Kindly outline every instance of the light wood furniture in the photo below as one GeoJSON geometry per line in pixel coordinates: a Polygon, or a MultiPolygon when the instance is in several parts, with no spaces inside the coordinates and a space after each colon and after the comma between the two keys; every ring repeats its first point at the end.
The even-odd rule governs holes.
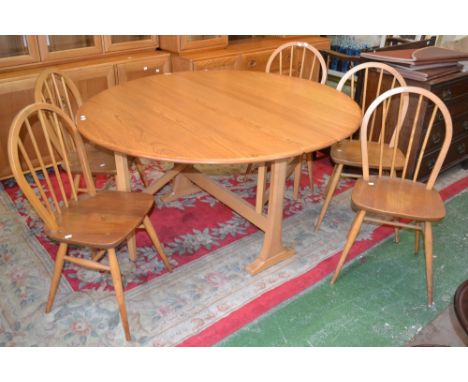
{"type": "Polygon", "coordinates": [[[163,35],[159,37],[161,50],[162,49],[177,53],[179,52],[209,49],[216,48],[225,48],[228,44],[228,35],[163,35]]]}
{"type": "MultiPolygon", "coordinates": [[[[77,88],[71,79],[55,68],[50,68],[43,71],[39,76],[36,82],[35,89],[35,101],[38,103],[43,102],[52,104],[59,107],[63,111],[73,120],[75,121],[76,111],[83,103],[81,96],[77,88]]],[[[85,146],[91,172],[94,176],[100,174],[113,175],[116,173],[114,153],[110,151],[88,143],[85,146]]],[[[72,141],[69,137],[66,141],[66,145],[70,159],[70,170],[74,176],[75,186],[79,189],[81,173],[81,166],[79,162],[76,150],[72,143],[72,141]]],[[[138,158],[133,158],[140,177],[145,187],[149,186],[144,172],[144,166],[138,158]]],[[[58,144],[57,140],[53,140],[54,146],[58,144]]],[[[52,138],[55,135],[51,134],[52,138]]]]}
{"type": "Polygon", "coordinates": [[[154,229],[147,215],[154,204],[153,196],[143,193],[109,192],[96,193],[87,161],[84,145],[73,121],[58,107],[43,102],[25,107],[15,118],[11,127],[8,143],[8,154],[12,170],[18,185],[44,223],[46,235],[60,244],[56,257],[46,312],[51,310],[65,261],[99,271],[107,271],[111,273],[126,339],[131,339],[119,266],[115,251],[117,246],[141,224],[146,229],[167,270],[171,272],[171,266],[165,254],[154,229]],[[65,142],[70,136],[77,150],[83,174],[86,181],[88,194],[84,197],[78,198],[72,175],[68,169],[62,178],[59,168],[56,153],[66,164],[66,169],[70,168],[65,142]],[[87,246],[94,249],[92,259],[77,258],[66,254],[69,245],[87,246]],[[41,134],[46,143],[46,150],[52,160],[51,171],[46,170],[36,139],[41,134]],[[28,153],[25,148],[26,136],[34,147],[33,153],[28,153]],[[31,123],[35,119],[40,121],[38,129],[32,129],[31,123]],[[105,265],[99,261],[107,254],[109,263],[105,265]],[[25,177],[24,172],[27,168],[32,176],[25,177]],[[54,144],[51,133],[58,142],[58,146],[54,144]]]}
{"type": "MultiPolygon", "coordinates": [[[[171,71],[170,54],[161,52],[131,52],[112,56],[59,64],[53,66],[72,79],[78,89],[81,96],[84,101],[104,90],[126,81],[144,76],[167,73],[171,71]]],[[[42,65],[28,69],[8,71],[0,74],[0,102],[2,106],[0,110],[0,180],[12,176],[6,153],[8,131],[12,121],[17,112],[26,106],[34,102],[34,88],[37,76],[48,67],[42,65]]]]}
{"type": "Polygon", "coordinates": [[[432,222],[442,220],[445,215],[445,206],[439,194],[433,187],[449,148],[452,135],[452,122],[449,111],[441,99],[427,90],[417,87],[400,87],[388,91],[378,97],[369,107],[364,116],[360,133],[361,141],[363,177],[357,181],[352,193],[352,205],[357,212],[348,234],[348,238],[338,263],[331,284],[335,283],[350,250],[358,234],[363,221],[394,226],[400,228],[408,228],[416,230],[416,253],[419,249],[420,231],[424,233],[424,241],[426,265],[427,303],[431,306],[433,293],[432,284],[432,222]],[[379,144],[380,158],[377,175],[371,175],[367,137],[375,114],[385,121],[389,101],[395,99],[394,103],[399,105],[395,123],[382,123],[382,139],[379,144]],[[417,181],[430,136],[443,129],[442,145],[433,168],[426,184],[417,181]],[[425,121],[427,127],[421,143],[414,174],[410,178],[408,174],[409,158],[415,131],[420,119],[425,119],[420,110],[427,107],[431,110],[429,120],[425,121]],[[384,175],[383,154],[385,142],[393,140],[393,150],[389,175],[384,175]],[[396,169],[398,148],[402,150],[405,156],[405,163],[401,170],[396,169]],[[408,106],[403,100],[407,97],[415,98],[417,103],[415,110],[409,110],[408,106]],[[410,130],[409,134],[412,138],[406,143],[400,141],[404,130],[410,130]],[[443,117],[440,125],[435,124],[438,111],[443,117]],[[390,130],[395,129],[395,134],[390,130]]]}
{"type": "Polygon", "coordinates": [[[326,49],[330,47],[330,42],[328,38],[317,36],[266,36],[244,39],[229,40],[227,46],[215,48],[213,47],[204,49],[184,51],[185,50],[169,49],[163,42],[163,36],[160,36],[160,44],[162,48],[171,51],[172,69],[175,72],[182,71],[231,70],[240,70],[265,71],[267,62],[273,51],[281,45],[287,42],[298,41],[306,42],[318,49],[326,49]]]}
{"type": "Polygon", "coordinates": [[[290,158],[328,146],[348,136],[359,127],[361,116],[359,106],[347,96],[323,85],[290,77],[252,71],[209,71],[205,72],[182,72],[164,76],[155,76],[132,81],[110,89],[88,100],[78,111],[78,128],[87,139],[116,152],[118,189],[128,190],[127,154],[176,163],[175,167],[147,189],[147,193],[154,193],[172,179],[176,178],[171,198],[202,189],[211,194],[265,232],[264,244],[260,254],[246,269],[254,274],[293,255],[293,250],[284,247],[281,236],[283,200],[287,167],[290,158]],[[268,214],[258,213],[254,207],[193,168],[192,164],[224,164],[261,163],[267,161],[273,163],[268,214]]]}
{"type": "MultiPolygon", "coordinates": [[[[35,103],[51,103],[64,111],[71,120],[75,120],[75,114],[77,109],[83,103],[78,89],[71,79],[55,68],[48,68],[39,75],[36,81],[34,93],[35,103]]],[[[95,145],[85,144],[89,166],[92,174],[115,174],[115,164],[113,152],[99,148],[95,145]]],[[[81,173],[81,166],[76,148],[74,147],[72,138],[67,135],[65,130],[65,145],[70,162],[70,171],[75,177],[75,186],[78,187],[81,173]]],[[[52,143],[59,148],[59,142],[51,130],[52,143]]]]}
{"type": "MultiPolygon", "coordinates": [[[[364,63],[354,67],[345,74],[338,84],[337,91],[344,91],[345,86],[349,87],[350,96],[358,102],[364,113],[371,102],[387,90],[400,86],[405,86],[406,82],[397,70],[385,64],[376,62],[374,63],[364,63]],[[369,72],[372,72],[377,79],[377,85],[373,84],[372,93],[370,90],[369,72]],[[389,80],[384,83],[383,79],[385,74],[389,80]]],[[[359,139],[354,139],[351,137],[347,140],[339,142],[331,147],[330,156],[334,164],[333,172],[328,182],[325,193],[323,205],[315,225],[315,230],[319,230],[320,226],[327,211],[329,204],[341,177],[359,178],[361,175],[349,172],[343,172],[344,166],[356,167],[360,168],[362,164],[361,155],[361,147],[359,139]]],[[[373,169],[378,168],[382,159],[384,169],[387,170],[392,164],[391,158],[394,151],[390,145],[384,145],[383,158],[380,157],[379,143],[381,140],[381,126],[377,125],[375,116],[367,138],[368,146],[369,167],[373,169]]],[[[401,151],[397,150],[395,169],[402,169],[405,159],[401,151]]]]}
{"type": "MultiPolygon", "coordinates": [[[[323,58],[318,50],[306,42],[298,42],[294,41],[283,44],[273,51],[267,63],[265,71],[268,73],[274,73],[291,77],[296,77],[301,79],[318,81],[322,84],[325,84],[327,77],[327,67],[323,58]]],[[[308,169],[309,181],[311,192],[313,188],[312,153],[306,153],[301,155],[293,160],[294,175],[294,186],[293,195],[296,200],[299,195],[301,174],[302,158],[305,155],[308,169]]],[[[260,164],[258,169],[257,192],[257,210],[261,211],[266,200],[265,195],[266,173],[266,164],[260,164]]],[[[248,166],[246,172],[249,173],[251,166],[248,166]]]]}

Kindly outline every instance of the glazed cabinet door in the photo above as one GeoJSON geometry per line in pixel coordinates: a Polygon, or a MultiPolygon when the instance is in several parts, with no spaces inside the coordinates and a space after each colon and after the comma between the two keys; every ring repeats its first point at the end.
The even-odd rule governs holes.
{"type": "Polygon", "coordinates": [[[102,36],[92,35],[47,35],[43,36],[38,36],[39,48],[42,61],[55,61],[99,55],[103,53],[102,36]]]}
{"type": "Polygon", "coordinates": [[[159,41],[158,36],[146,35],[112,35],[108,36],[103,36],[104,52],[113,52],[135,50],[147,48],[157,48],[159,41]]]}
{"type": "Polygon", "coordinates": [[[39,62],[40,58],[36,36],[16,35],[0,35],[0,68],[39,62]]]}
{"type": "Polygon", "coordinates": [[[74,82],[77,86],[84,101],[89,98],[115,85],[116,83],[114,68],[114,64],[103,64],[105,65],[86,66],[63,70],[74,82]]]}
{"type": "Polygon", "coordinates": [[[116,67],[118,82],[121,83],[132,80],[147,76],[152,75],[162,74],[170,72],[170,55],[164,55],[163,57],[145,58],[145,59],[130,61],[132,62],[121,63],[117,64],[116,67]]]}

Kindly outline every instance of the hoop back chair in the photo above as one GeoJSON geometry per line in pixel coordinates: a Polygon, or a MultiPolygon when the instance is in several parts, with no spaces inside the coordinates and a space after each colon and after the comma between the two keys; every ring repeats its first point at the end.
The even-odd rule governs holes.
{"type": "MultiPolygon", "coordinates": [[[[83,102],[79,91],[77,87],[69,77],[59,70],[55,68],[48,68],[43,71],[36,80],[34,94],[35,102],[46,102],[57,106],[62,110],[73,120],[75,120],[76,112],[83,102]]],[[[107,175],[116,175],[116,169],[114,153],[106,149],[98,147],[86,141],[85,146],[92,175],[104,174],[107,175]]],[[[77,185],[80,183],[80,165],[72,139],[66,136],[66,147],[70,154],[70,167],[71,171],[74,175],[74,179],[77,185]]],[[[136,168],[145,187],[148,183],[143,171],[144,165],[135,157],[135,162],[136,168]]],[[[58,143],[54,137],[53,130],[51,130],[51,139],[55,147],[58,143]]]]}
{"type": "MultiPolygon", "coordinates": [[[[325,84],[327,77],[327,66],[325,61],[320,53],[317,49],[306,42],[289,42],[280,46],[273,51],[267,62],[265,73],[276,73],[280,75],[286,75],[290,77],[295,77],[307,80],[316,81],[325,84]]],[[[266,200],[265,194],[266,174],[266,165],[262,163],[258,168],[257,195],[256,205],[257,211],[261,211],[266,200]]],[[[298,199],[300,184],[300,176],[302,160],[302,156],[294,158],[294,198],[298,199]]],[[[312,153],[305,153],[308,166],[309,179],[311,190],[313,189],[312,153]]],[[[250,172],[252,165],[248,165],[246,175],[250,172]]]]}
{"type": "MultiPolygon", "coordinates": [[[[347,86],[351,97],[360,105],[364,113],[370,102],[378,97],[387,90],[402,86],[406,86],[406,82],[398,71],[387,64],[375,62],[368,62],[356,66],[351,69],[342,77],[337,86],[338,91],[345,91],[347,86]],[[370,81],[371,74],[378,77],[377,81],[370,81]]],[[[360,141],[352,137],[331,146],[330,156],[334,164],[334,169],[326,187],[323,205],[315,225],[315,231],[319,229],[341,177],[359,178],[359,174],[343,172],[344,166],[358,167],[362,166],[360,141]]],[[[366,139],[369,143],[369,166],[376,169],[379,165],[380,159],[379,143],[381,139],[381,130],[374,113],[366,139]]],[[[383,156],[384,160],[383,165],[385,169],[389,168],[393,151],[391,145],[392,141],[384,146],[383,156]]],[[[402,168],[404,161],[403,153],[398,149],[396,159],[396,169],[402,168]]],[[[390,109],[392,100],[390,99],[385,107],[390,109]]],[[[403,101],[407,103],[407,98],[403,101]]]]}
{"type": "Polygon", "coordinates": [[[8,155],[11,168],[18,185],[44,224],[46,234],[53,240],[59,242],[46,310],[50,313],[65,261],[98,271],[110,271],[113,282],[126,339],[130,340],[130,335],[119,265],[116,255],[116,247],[141,225],[145,228],[153,244],[157,250],[167,270],[171,272],[171,267],[148,215],[154,204],[153,198],[150,194],[110,191],[96,192],[87,160],[87,154],[81,137],[69,116],[54,104],[39,103],[28,106],[20,111],[13,121],[10,129],[8,141],[8,155]],[[87,185],[87,195],[83,194],[78,198],[78,192],[71,170],[69,152],[66,147],[66,139],[71,139],[77,153],[81,170],[87,185]],[[78,258],[66,254],[69,244],[93,248],[91,259],[78,258]],[[46,168],[44,158],[47,154],[52,164],[51,169],[46,168]],[[99,262],[107,253],[108,265],[99,262]],[[39,138],[45,141],[45,147],[38,147],[39,138]],[[65,163],[64,170],[59,168],[59,159],[65,163]],[[30,150],[26,150],[27,145],[32,146],[30,150]],[[51,140],[56,139],[55,145],[51,140]],[[25,175],[24,170],[30,173],[25,175]]]}
{"type": "Polygon", "coordinates": [[[364,116],[360,133],[361,141],[363,177],[356,182],[352,194],[352,205],[357,212],[348,234],[348,237],[331,282],[335,283],[350,250],[359,232],[363,221],[394,226],[400,228],[408,228],[416,230],[416,254],[419,248],[420,232],[424,234],[427,294],[427,303],[431,306],[433,293],[432,284],[432,222],[442,220],[445,215],[445,206],[439,194],[433,187],[447,153],[452,136],[452,122],[450,114],[444,103],[434,94],[423,88],[406,86],[389,90],[372,102],[364,116]],[[376,175],[370,175],[370,150],[367,138],[374,116],[380,110],[382,120],[385,121],[385,115],[389,110],[387,106],[391,99],[395,99],[399,106],[396,113],[396,123],[392,124],[382,123],[382,129],[389,134],[384,134],[378,148],[380,159],[376,175]],[[417,179],[429,140],[434,133],[441,133],[445,129],[445,133],[440,151],[426,183],[418,182],[417,179]],[[390,168],[384,165],[385,140],[393,140],[393,145],[390,168]],[[414,138],[416,129],[421,129],[420,151],[416,156],[414,138]],[[402,168],[397,167],[398,150],[403,151],[405,160],[402,168]],[[411,180],[408,176],[408,169],[411,162],[410,157],[415,161],[415,170],[411,180]],[[403,98],[409,98],[416,106],[411,110],[404,105],[403,98]],[[429,118],[424,118],[423,108],[432,109],[429,118]],[[433,125],[439,112],[438,123],[433,125]],[[388,170],[389,174],[384,175],[384,170],[388,170]]]}

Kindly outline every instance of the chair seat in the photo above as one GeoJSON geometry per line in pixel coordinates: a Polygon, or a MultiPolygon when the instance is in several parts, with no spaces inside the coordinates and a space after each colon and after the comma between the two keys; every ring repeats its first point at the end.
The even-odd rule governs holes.
{"type": "MultiPolygon", "coordinates": [[[[332,159],[335,163],[358,167],[362,167],[361,142],[357,140],[345,140],[332,145],[330,154],[332,159]]],[[[368,142],[368,146],[369,168],[378,168],[380,159],[380,144],[375,142],[368,142]]],[[[383,168],[390,168],[392,163],[393,149],[388,144],[384,144],[383,155],[383,168]]],[[[401,151],[397,149],[395,160],[395,169],[401,169],[404,167],[405,157],[401,151]]]]}
{"type": "MultiPolygon", "coordinates": [[[[87,146],[87,155],[90,168],[92,174],[115,174],[116,172],[115,157],[113,152],[111,151],[92,148],[89,150],[87,146]]],[[[72,152],[70,155],[70,168],[72,173],[81,173],[81,168],[78,156],[76,152],[72,152]]]]}
{"type": "Polygon", "coordinates": [[[115,247],[127,237],[142,221],[154,204],[152,195],[134,192],[102,192],[93,197],[85,195],[76,202],[71,203],[69,207],[62,210],[62,214],[57,219],[58,231],[46,231],[47,235],[53,239],[70,244],[75,244],[104,249],[115,247]]]}
{"type": "Polygon", "coordinates": [[[427,190],[425,184],[404,179],[396,178],[371,176],[369,182],[365,181],[361,178],[355,184],[352,194],[352,203],[356,208],[379,214],[386,214],[396,217],[419,221],[438,221],[445,217],[445,206],[439,194],[435,189],[427,190]]]}

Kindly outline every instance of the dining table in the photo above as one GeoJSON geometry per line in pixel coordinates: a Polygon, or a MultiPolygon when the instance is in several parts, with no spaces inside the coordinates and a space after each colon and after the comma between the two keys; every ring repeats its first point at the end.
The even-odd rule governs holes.
{"type": "MultiPolygon", "coordinates": [[[[170,198],[178,198],[202,190],[210,194],[264,232],[263,246],[254,261],[246,265],[246,271],[253,275],[294,255],[294,249],[284,246],[282,238],[283,210],[288,164],[292,158],[327,147],[350,136],[359,128],[362,116],[360,107],[347,95],[328,86],[290,76],[254,71],[219,70],[207,71],[177,72],[163,75],[154,75],[131,81],[110,88],[85,101],[76,113],[76,122],[79,132],[91,142],[115,152],[116,168],[116,186],[118,190],[130,191],[130,181],[127,156],[139,157],[174,163],[174,167],[143,191],[154,194],[172,180],[173,184],[170,198]],[[269,198],[267,208],[260,210],[193,166],[197,164],[247,164],[271,163],[269,198]]],[[[128,244],[130,258],[134,260],[136,255],[135,237],[129,237],[128,244]]]]}

